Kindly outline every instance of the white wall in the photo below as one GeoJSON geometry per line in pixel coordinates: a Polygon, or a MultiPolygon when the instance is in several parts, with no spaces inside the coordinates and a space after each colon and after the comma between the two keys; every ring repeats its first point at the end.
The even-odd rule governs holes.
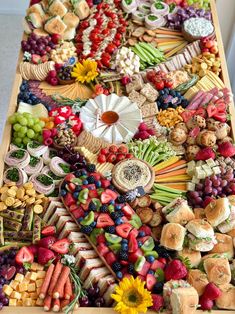
{"type": "Polygon", "coordinates": [[[11,14],[24,15],[25,13],[25,11],[29,4],[29,0],[0,0],[0,14],[11,14]]]}

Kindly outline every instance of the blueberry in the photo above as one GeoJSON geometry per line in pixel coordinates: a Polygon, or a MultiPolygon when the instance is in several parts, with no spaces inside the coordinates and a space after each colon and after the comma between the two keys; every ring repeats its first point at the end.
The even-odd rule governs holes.
{"type": "Polygon", "coordinates": [[[128,240],[126,239],[122,239],[122,245],[124,243],[128,243],[128,240]]]}
{"type": "Polygon", "coordinates": [[[164,95],[164,90],[160,90],[159,93],[159,95],[164,95]]]}
{"type": "Polygon", "coordinates": [[[91,227],[95,227],[96,226],[96,222],[94,220],[90,225],[91,227]]]}
{"type": "Polygon", "coordinates": [[[77,218],[77,221],[80,223],[83,219],[83,217],[79,217],[81,218],[77,218]]]}
{"type": "Polygon", "coordinates": [[[96,187],[99,188],[101,187],[101,181],[96,181],[95,184],[96,187]]]}
{"type": "Polygon", "coordinates": [[[26,89],[26,87],[23,83],[20,88],[20,91],[25,91],[26,89]]]}
{"type": "Polygon", "coordinates": [[[76,191],[73,193],[73,197],[76,199],[78,199],[79,194],[80,193],[76,191]]]}
{"type": "Polygon", "coordinates": [[[78,184],[75,188],[76,193],[77,192],[80,192],[82,189],[83,188],[79,185],[78,184]]]}
{"type": "Polygon", "coordinates": [[[140,241],[138,241],[138,247],[140,248],[142,246],[142,242],[140,241]]]}
{"type": "Polygon", "coordinates": [[[62,197],[66,195],[67,193],[67,191],[62,189],[60,192],[60,194],[62,197]]]}
{"type": "Polygon", "coordinates": [[[138,234],[139,237],[144,237],[145,236],[145,232],[144,231],[140,231],[138,234]]]}
{"type": "Polygon", "coordinates": [[[152,292],[157,294],[162,293],[163,289],[163,287],[164,283],[162,282],[158,282],[154,285],[153,290],[152,292]]]}
{"type": "Polygon", "coordinates": [[[128,244],[124,243],[123,243],[121,247],[122,250],[124,251],[128,251],[128,244]]]}
{"type": "Polygon", "coordinates": [[[164,90],[164,94],[168,94],[167,95],[169,94],[169,89],[165,88],[162,90],[164,90]]]}
{"type": "Polygon", "coordinates": [[[83,182],[83,185],[87,185],[88,183],[88,181],[87,180],[83,180],[82,184],[83,182]]]}
{"type": "Polygon", "coordinates": [[[120,218],[118,218],[115,220],[115,224],[118,225],[122,224],[123,222],[124,221],[120,218]]]}
{"type": "Polygon", "coordinates": [[[115,207],[116,210],[121,210],[122,208],[122,206],[120,204],[116,204],[115,207]]]}
{"type": "Polygon", "coordinates": [[[154,256],[150,255],[147,257],[147,261],[151,263],[153,263],[155,260],[154,256]]]}
{"type": "Polygon", "coordinates": [[[115,203],[114,199],[113,201],[112,199],[109,203],[109,204],[114,205],[115,203]]]}
{"type": "Polygon", "coordinates": [[[87,172],[84,168],[81,172],[82,175],[87,175],[87,172]]]}
{"type": "Polygon", "coordinates": [[[150,274],[154,275],[156,273],[152,270],[150,270],[149,269],[148,274],[150,274]]]}
{"type": "Polygon", "coordinates": [[[117,278],[122,279],[123,275],[121,271],[118,271],[116,274],[117,278]]]}

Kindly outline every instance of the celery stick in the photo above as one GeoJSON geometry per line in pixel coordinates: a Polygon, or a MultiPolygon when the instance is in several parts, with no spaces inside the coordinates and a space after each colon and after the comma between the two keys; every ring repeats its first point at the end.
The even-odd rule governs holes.
{"type": "Polygon", "coordinates": [[[154,183],[154,186],[156,189],[165,191],[177,194],[179,193],[179,190],[172,188],[162,185],[156,183],[155,185],[154,183]]]}

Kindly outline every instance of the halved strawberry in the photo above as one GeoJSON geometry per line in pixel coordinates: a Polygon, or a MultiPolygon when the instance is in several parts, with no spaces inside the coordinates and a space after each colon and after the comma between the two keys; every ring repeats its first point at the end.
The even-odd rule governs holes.
{"type": "Polygon", "coordinates": [[[125,204],[122,208],[122,210],[126,217],[127,216],[129,218],[131,218],[133,214],[135,214],[134,210],[131,208],[129,204],[125,204]]]}
{"type": "Polygon", "coordinates": [[[89,193],[88,194],[90,198],[96,198],[100,195],[98,195],[98,191],[96,189],[94,190],[89,190],[89,193]]]}
{"type": "Polygon", "coordinates": [[[39,247],[43,247],[48,249],[49,248],[55,243],[57,239],[53,236],[47,236],[47,237],[40,239],[37,244],[38,244],[39,247]]]}
{"type": "Polygon", "coordinates": [[[38,246],[37,246],[33,244],[29,245],[31,246],[27,246],[28,250],[35,256],[37,256],[38,252],[38,246]]]}
{"type": "Polygon", "coordinates": [[[214,116],[214,114],[216,114],[218,109],[217,108],[213,103],[212,103],[208,104],[208,105],[206,109],[209,119],[210,118],[214,116]]]}
{"type": "Polygon", "coordinates": [[[136,228],[134,228],[130,231],[129,235],[129,239],[131,235],[132,236],[136,238],[137,238],[139,232],[138,231],[136,228]]]}
{"type": "Polygon", "coordinates": [[[94,172],[96,173],[89,173],[91,174],[89,175],[94,177],[96,181],[100,180],[101,176],[100,173],[94,172]]]}
{"type": "Polygon", "coordinates": [[[101,187],[104,188],[108,188],[110,185],[110,181],[106,179],[102,179],[100,180],[101,182],[101,187]]]}
{"type": "Polygon", "coordinates": [[[105,191],[101,193],[101,200],[102,204],[107,204],[108,203],[112,200],[112,196],[111,196],[107,193],[105,192],[107,191],[105,191]]]}
{"type": "Polygon", "coordinates": [[[105,213],[101,213],[101,215],[100,213],[97,219],[97,223],[96,227],[99,228],[104,228],[109,226],[113,226],[114,225],[114,221],[111,219],[109,215],[105,213]]]}
{"type": "Polygon", "coordinates": [[[130,232],[133,227],[132,225],[128,223],[123,223],[125,224],[121,224],[117,226],[116,225],[116,230],[117,234],[123,238],[128,238],[128,236],[130,232]]]}
{"type": "Polygon", "coordinates": [[[154,275],[152,274],[147,274],[146,279],[146,286],[147,290],[151,291],[153,288],[153,287],[157,281],[154,275]]]}
{"type": "Polygon", "coordinates": [[[106,243],[106,239],[104,234],[101,234],[97,236],[97,243],[106,243]]]}
{"type": "Polygon", "coordinates": [[[207,116],[207,113],[205,109],[206,108],[201,107],[197,109],[195,113],[195,115],[199,115],[204,118],[208,117],[207,116]]]}
{"type": "Polygon", "coordinates": [[[31,59],[32,63],[34,64],[38,64],[42,63],[42,61],[40,55],[34,54],[32,54],[31,59]]]}
{"type": "Polygon", "coordinates": [[[104,256],[109,252],[109,248],[104,244],[106,243],[99,243],[98,247],[97,245],[97,250],[101,256],[104,256]]]}
{"type": "Polygon", "coordinates": [[[75,204],[75,202],[76,202],[71,193],[67,193],[65,197],[64,196],[64,201],[65,205],[69,207],[73,204],[75,204]]]}
{"type": "Polygon", "coordinates": [[[111,198],[112,196],[112,200],[117,200],[115,199],[119,196],[118,195],[115,191],[108,189],[106,189],[105,192],[109,195],[110,195],[111,198]]]}
{"type": "Polygon", "coordinates": [[[133,253],[137,251],[138,249],[138,243],[135,235],[133,234],[131,234],[129,238],[129,250],[127,250],[131,253],[133,253]]]}
{"type": "Polygon", "coordinates": [[[135,263],[140,256],[143,256],[143,252],[142,250],[138,248],[135,252],[129,254],[129,258],[128,259],[131,263],[135,263]]]}
{"type": "Polygon", "coordinates": [[[44,265],[48,263],[48,262],[56,257],[54,253],[49,249],[45,249],[47,248],[40,247],[38,251],[38,263],[42,265],[44,265]]]}
{"type": "Polygon", "coordinates": [[[34,260],[34,256],[30,250],[26,247],[25,246],[21,248],[18,252],[15,258],[16,263],[20,265],[23,265],[25,263],[32,263],[34,260]]]}
{"type": "Polygon", "coordinates": [[[115,262],[117,261],[117,259],[114,253],[113,252],[109,252],[105,255],[105,259],[108,264],[111,265],[115,262]]]}
{"type": "Polygon", "coordinates": [[[56,234],[56,226],[47,226],[43,228],[41,232],[42,235],[47,236],[52,236],[56,234]]]}
{"type": "Polygon", "coordinates": [[[68,185],[68,188],[70,192],[74,192],[76,187],[77,186],[73,183],[71,181],[68,185]]]}
{"type": "Polygon", "coordinates": [[[143,266],[142,268],[138,273],[139,275],[146,276],[146,275],[148,272],[150,268],[151,264],[150,263],[146,261],[143,266]]]}
{"type": "Polygon", "coordinates": [[[51,251],[52,250],[60,254],[67,254],[69,250],[70,242],[67,238],[65,238],[60,240],[59,240],[54,243],[51,247],[51,251]]]}

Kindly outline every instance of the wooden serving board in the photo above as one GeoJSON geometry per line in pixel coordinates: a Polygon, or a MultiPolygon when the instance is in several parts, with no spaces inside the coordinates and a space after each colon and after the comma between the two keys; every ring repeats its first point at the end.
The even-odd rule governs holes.
{"type": "MultiPolygon", "coordinates": [[[[224,82],[225,86],[231,90],[231,86],[228,72],[224,49],[216,6],[215,0],[210,0],[211,9],[217,42],[218,42],[219,53],[221,60],[222,78],[224,82]]],[[[16,111],[17,105],[17,97],[22,80],[22,78],[19,72],[19,64],[22,59],[22,51],[19,54],[15,78],[13,85],[10,101],[7,113],[7,118],[11,115],[16,111]]],[[[11,125],[6,121],[4,129],[2,138],[2,142],[0,146],[0,187],[3,183],[4,161],[4,157],[8,150],[9,145],[11,140],[11,125]]],[[[0,312],[3,314],[39,314],[44,312],[42,307],[6,307],[0,312]]],[[[92,308],[89,307],[85,308],[80,308],[73,313],[90,314],[108,314],[117,313],[111,308],[92,308]]],[[[235,313],[235,311],[219,310],[209,312],[212,314],[230,314],[235,313]]],[[[235,109],[233,101],[230,106],[231,121],[235,121],[235,109]]],[[[232,132],[232,136],[235,140],[235,123],[231,123],[232,132]]],[[[148,311],[148,314],[157,313],[154,311],[148,311]]],[[[209,313],[198,310],[197,313],[209,313]]],[[[166,311],[162,314],[169,314],[171,313],[166,311]]]]}

